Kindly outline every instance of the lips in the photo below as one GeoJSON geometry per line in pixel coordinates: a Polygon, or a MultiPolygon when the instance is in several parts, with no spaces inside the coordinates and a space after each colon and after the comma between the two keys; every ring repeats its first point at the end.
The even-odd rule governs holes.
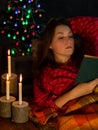
{"type": "Polygon", "coordinates": [[[67,47],[65,48],[67,49],[71,49],[73,47],[69,46],[67,47]]]}

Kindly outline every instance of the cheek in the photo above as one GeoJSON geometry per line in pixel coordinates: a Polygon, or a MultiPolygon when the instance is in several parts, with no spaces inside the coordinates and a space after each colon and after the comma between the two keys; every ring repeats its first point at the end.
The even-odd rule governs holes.
{"type": "Polygon", "coordinates": [[[74,50],[74,44],[73,42],[72,47],[74,50]]]}
{"type": "Polygon", "coordinates": [[[57,42],[52,42],[49,47],[51,49],[53,49],[58,48],[59,44],[58,46],[57,42]]]}
{"type": "Polygon", "coordinates": [[[72,40],[71,45],[74,50],[75,43],[74,42],[74,41],[75,40],[72,40]]]}
{"type": "Polygon", "coordinates": [[[53,52],[60,51],[60,49],[61,51],[60,46],[56,45],[52,45],[49,47],[53,52]]]}
{"type": "Polygon", "coordinates": [[[64,45],[59,43],[54,44],[52,47],[54,50],[59,50],[64,47],[64,45]]]}

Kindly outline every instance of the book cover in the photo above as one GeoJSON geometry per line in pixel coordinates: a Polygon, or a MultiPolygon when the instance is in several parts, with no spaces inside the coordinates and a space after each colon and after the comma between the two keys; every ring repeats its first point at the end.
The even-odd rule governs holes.
{"type": "Polygon", "coordinates": [[[76,82],[87,82],[92,80],[96,78],[98,78],[98,57],[94,56],[86,55],[84,55],[84,57],[80,67],[80,69],[76,78],[76,82]]]}

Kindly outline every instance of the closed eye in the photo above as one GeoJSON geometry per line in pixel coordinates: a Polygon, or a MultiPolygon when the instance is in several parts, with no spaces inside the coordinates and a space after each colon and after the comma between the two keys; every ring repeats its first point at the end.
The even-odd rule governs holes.
{"type": "Polygon", "coordinates": [[[72,35],[70,36],[68,37],[70,38],[74,38],[74,36],[72,35]]]}
{"type": "Polygon", "coordinates": [[[58,37],[58,39],[64,39],[64,37],[58,37]]]}

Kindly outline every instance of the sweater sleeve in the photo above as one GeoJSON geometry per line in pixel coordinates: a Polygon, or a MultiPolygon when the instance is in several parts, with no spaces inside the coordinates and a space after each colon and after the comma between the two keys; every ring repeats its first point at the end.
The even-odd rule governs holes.
{"type": "MultiPolygon", "coordinates": [[[[34,84],[34,104],[35,102],[38,106],[43,107],[51,107],[56,109],[60,109],[55,105],[54,101],[56,98],[56,96],[52,94],[51,93],[51,87],[50,90],[44,89],[44,87],[42,88],[41,89],[37,82],[35,79],[34,84]]],[[[43,85],[46,86],[46,85],[47,83],[43,85]]],[[[49,87],[49,85],[47,86],[48,87],[49,87]]]]}
{"type": "Polygon", "coordinates": [[[74,67],[72,70],[69,65],[69,69],[68,66],[66,69],[65,67],[63,68],[61,67],[56,69],[52,69],[48,67],[44,69],[44,70],[41,76],[40,77],[40,84],[36,78],[34,81],[34,104],[35,102],[38,106],[43,107],[48,107],[49,109],[49,107],[57,109],[61,109],[59,108],[58,107],[54,102],[55,100],[56,99],[66,91],[67,91],[69,87],[71,87],[74,83],[76,76],[76,71],[74,71],[74,67]]]}
{"type": "Polygon", "coordinates": [[[43,107],[49,107],[57,109],[59,109],[58,106],[55,105],[54,100],[55,100],[57,96],[54,94],[53,94],[52,90],[52,86],[50,84],[50,78],[48,74],[46,73],[44,73],[41,77],[41,84],[39,84],[39,83],[35,78],[34,83],[34,104],[35,102],[38,106],[43,107]]]}

